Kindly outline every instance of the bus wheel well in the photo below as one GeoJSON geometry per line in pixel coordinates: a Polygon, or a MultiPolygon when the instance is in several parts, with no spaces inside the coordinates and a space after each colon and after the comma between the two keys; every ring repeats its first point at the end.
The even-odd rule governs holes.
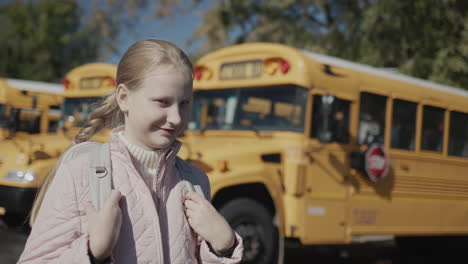
{"type": "Polygon", "coordinates": [[[249,198],[254,200],[260,203],[265,206],[268,211],[274,216],[276,212],[273,200],[270,195],[264,184],[260,183],[253,183],[249,184],[245,184],[227,187],[220,190],[216,193],[212,201],[212,205],[219,210],[225,203],[230,201],[236,198],[249,198]]]}

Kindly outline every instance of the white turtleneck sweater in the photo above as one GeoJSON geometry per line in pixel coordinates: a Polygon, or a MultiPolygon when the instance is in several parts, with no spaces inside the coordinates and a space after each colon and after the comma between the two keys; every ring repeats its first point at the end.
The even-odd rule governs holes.
{"type": "Polygon", "coordinates": [[[121,131],[118,135],[120,139],[124,142],[132,157],[136,159],[140,164],[143,171],[140,171],[142,177],[147,185],[151,189],[154,183],[158,179],[156,179],[158,172],[159,166],[158,168],[158,163],[160,158],[164,151],[163,149],[151,150],[146,150],[140,147],[129,142],[127,138],[123,134],[121,131]]]}

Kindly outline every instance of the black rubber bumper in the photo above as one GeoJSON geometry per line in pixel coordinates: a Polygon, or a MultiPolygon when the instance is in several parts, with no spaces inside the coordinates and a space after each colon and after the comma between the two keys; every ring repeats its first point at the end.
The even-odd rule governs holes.
{"type": "Polygon", "coordinates": [[[5,208],[7,214],[28,215],[32,207],[38,189],[34,188],[26,188],[6,186],[0,186],[0,207],[5,208]]]}

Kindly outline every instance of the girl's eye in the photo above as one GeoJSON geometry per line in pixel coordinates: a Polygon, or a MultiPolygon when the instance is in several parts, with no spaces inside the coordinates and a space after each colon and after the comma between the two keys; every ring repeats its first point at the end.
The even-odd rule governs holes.
{"type": "Polygon", "coordinates": [[[190,105],[188,104],[191,103],[187,100],[185,100],[180,103],[182,106],[190,105]]]}
{"type": "Polygon", "coordinates": [[[158,100],[153,100],[159,103],[164,105],[168,105],[169,103],[169,101],[164,99],[156,99],[158,100]]]}

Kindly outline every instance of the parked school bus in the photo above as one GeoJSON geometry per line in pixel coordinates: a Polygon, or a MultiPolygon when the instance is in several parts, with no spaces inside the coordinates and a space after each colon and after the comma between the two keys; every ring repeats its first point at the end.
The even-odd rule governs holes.
{"type": "Polygon", "coordinates": [[[214,204],[244,239],[244,263],[269,263],[281,257],[284,238],[306,245],[341,244],[397,238],[403,241],[410,236],[468,235],[468,92],[375,68],[278,44],[254,43],[227,47],[204,56],[195,64],[194,97],[192,118],[180,154],[209,175],[214,204]]]}
{"type": "MultiPolygon", "coordinates": [[[[65,99],[63,109],[64,114],[63,125],[67,135],[74,137],[89,118],[94,103],[98,101],[100,97],[114,91],[116,87],[116,76],[117,68],[115,65],[104,63],[90,63],[72,69],[62,80],[65,87],[64,95],[65,99]]],[[[105,129],[93,136],[91,140],[103,142],[108,140],[111,129],[105,129]]]]}
{"type": "Polygon", "coordinates": [[[49,141],[52,133],[56,133],[61,116],[60,107],[63,101],[63,87],[58,84],[21,80],[0,78],[0,186],[0,208],[8,210],[7,215],[16,215],[23,206],[32,202],[35,194],[33,189],[19,187],[20,183],[28,179],[34,178],[36,174],[48,167],[48,160],[52,154],[50,148],[49,141]]]}
{"type": "MultiPolygon", "coordinates": [[[[63,80],[65,90],[63,94],[64,99],[60,109],[62,113],[58,131],[51,133],[44,133],[22,137],[20,141],[17,137],[0,142],[0,162],[0,174],[4,176],[0,177],[0,207],[5,208],[7,219],[13,221],[24,220],[29,215],[35,196],[45,177],[56,162],[58,157],[69,147],[75,134],[78,132],[79,128],[88,118],[92,103],[96,101],[100,96],[112,91],[115,87],[116,66],[102,63],[94,63],[81,66],[71,70],[63,80]]],[[[103,137],[101,133],[92,138],[93,140],[107,139],[108,135],[103,137]]]]}

